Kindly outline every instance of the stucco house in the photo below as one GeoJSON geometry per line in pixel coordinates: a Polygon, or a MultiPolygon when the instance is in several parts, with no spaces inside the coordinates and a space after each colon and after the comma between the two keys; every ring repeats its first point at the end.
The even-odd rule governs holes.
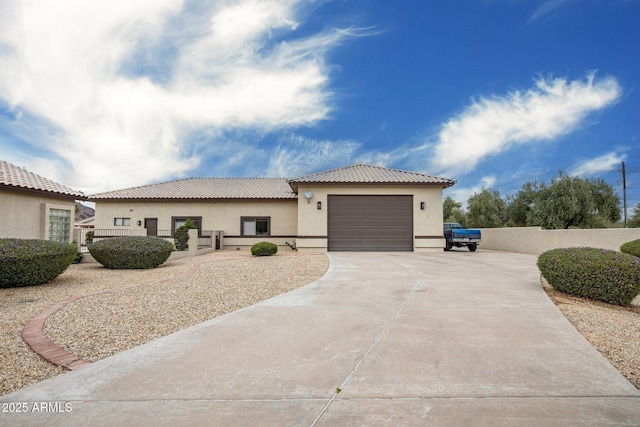
{"type": "Polygon", "coordinates": [[[52,240],[70,243],[73,239],[73,228],[76,200],[86,200],[86,196],[82,193],[4,161],[0,160],[0,237],[52,240]]]}
{"type": "Polygon", "coordinates": [[[148,235],[168,234],[190,219],[196,224],[200,235],[212,230],[222,231],[223,237],[222,249],[246,248],[259,241],[267,240],[282,246],[295,242],[299,250],[336,251],[418,251],[441,250],[445,246],[442,231],[442,190],[455,184],[450,179],[418,173],[367,165],[354,165],[290,179],[280,178],[192,178],[96,194],[88,198],[96,203],[95,229],[145,229],[148,235]]]}

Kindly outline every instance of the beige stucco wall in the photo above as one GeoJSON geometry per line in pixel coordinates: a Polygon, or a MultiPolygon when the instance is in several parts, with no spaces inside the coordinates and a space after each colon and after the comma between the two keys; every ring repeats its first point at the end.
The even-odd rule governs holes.
{"type": "Polygon", "coordinates": [[[75,201],[62,198],[44,196],[36,193],[16,191],[0,190],[0,237],[5,237],[29,239],[47,239],[49,222],[47,213],[50,208],[57,209],[69,210],[71,222],[70,228],[69,241],[73,240],[73,226],[75,211],[75,201]]]}
{"type": "Polygon", "coordinates": [[[580,229],[558,230],[545,230],[539,227],[525,227],[515,228],[499,228],[481,229],[482,241],[480,248],[485,249],[533,254],[538,255],[550,249],[573,247],[593,247],[614,250],[618,250],[623,243],[633,240],[640,239],[640,228],[624,229],[580,229]]]}
{"type": "Polygon", "coordinates": [[[100,229],[143,229],[145,218],[158,218],[158,230],[171,230],[171,220],[172,216],[197,217],[202,217],[202,230],[219,230],[224,232],[224,249],[244,248],[260,241],[268,240],[284,247],[286,241],[292,242],[297,232],[297,213],[295,200],[216,200],[208,201],[153,202],[141,201],[125,202],[102,201],[96,201],[95,228],[100,229]],[[271,217],[271,237],[241,237],[241,220],[243,216],[271,217]],[[131,218],[131,227],[114,226],[114,218],[131,218]]]}
{"type": "Polygon", "coordinates": [[[414,207],[414,237],[414,250],[421,251],[442,250],[444,243],[442,228],[442,188],[436,187],[393,185],[332,185],[301,185],[298,189],[298,207],[297,248],[305,250],[327,249],[328,195],[412,195],[414,207]],[[314,195],[308,201],[303,195],[308,189],[314,195]],[[317,204],[320,200],[323,209],[317,210],[317,204]],[[425,202],[425,210],[420,209],[420,202],[425,202]]]}

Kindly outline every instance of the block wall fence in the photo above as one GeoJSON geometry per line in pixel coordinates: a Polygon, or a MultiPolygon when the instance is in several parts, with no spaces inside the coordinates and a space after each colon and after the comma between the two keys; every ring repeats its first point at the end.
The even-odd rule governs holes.
{"type": "Polygon", "coordinates": [[[621,245],[629,241],[640,239],[640,228],[590,229],[548,230],[538,227],[510,227],[506,228],[491,228],[481,229],[482,237],[481,249],[533,254],[538,255],[550,249],[573,247],[593,247],[619,251],[621,245]]]}

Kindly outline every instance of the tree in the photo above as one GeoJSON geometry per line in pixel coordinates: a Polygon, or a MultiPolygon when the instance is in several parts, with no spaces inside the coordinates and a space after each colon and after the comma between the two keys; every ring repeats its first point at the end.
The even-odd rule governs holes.
{"type": "Polygon", "coordinates": [[[510,226],[522,227],[530,225],[529,222],[529,216],[532,209],[536,202],[536,198],[540,190],[540,185],[535,180],[525,183],[515,196],[508,197],[508,205],[506,209],[507,220],[510,226]]]}
{"type": "Polygon", "coordinates": [[[452,217],[452,213],[453,209],[459,209],[461,208],[461,204],[457,202],[449,196],[448,196],[444,199],[443,204],[443,217],[445,222],[449,222],[448,220],[452,217]]]}
{"type": "MultiPolygon", "coordinates": [[[[604,228],[620,219],[619,205],[621,201],[613,189],[601,179],[588,179],[570,176],[561,172],[552,179],[549,185],[542,184],[533,198],[526,219],[526,225],[533,226],[541,226],[548,229],[588,228],[604,228]]],[[[516,206],[511,211],[519,212],[516,206]]],[[[523,192],[526,193],[528,190],[523,187],[523,192]]],[[[520,218],[516,216],[514,220],[520,218]]]]}
{"type": "Polygon", "coordinates": [[[638,203],[634,208],[631,216],[626,225],[630,228],[640,228],[640,203],[638,203]]]}
{"type": "Polygon", "coordinates": [[[467,226],[471,227],[486,228],[490,228],[501,227],[505,225],[506,211],[506,202],[500,196],[498,190],[482,189],[481,193],[476,193],[469,199],[468,204],[469,211],[467,215],[467,226]]]}
{"type": "Polygon", "coordinates": [[[443,202],[443,216],[444,222],[455,222],[460,223],[464,228],[466,224],[466,215],[462,207],[461,203],[456,202],[455,200],[448,196],[447,196],[443,202]]]}
{"type": "Polygon", "coordinates": [[[602,218],[604,222],[614,223],[620,221],[622,217],[620,207],[620,199],[617,195],[614,189],[601,179],[596,179],[591,181],[591,193],[596,206],[596,214],[602,218]]]}

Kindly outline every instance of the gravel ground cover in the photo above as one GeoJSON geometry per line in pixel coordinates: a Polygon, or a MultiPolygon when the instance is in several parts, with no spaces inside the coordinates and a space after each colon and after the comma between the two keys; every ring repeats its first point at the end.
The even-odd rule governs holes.
{"type": "MultiPolygon", "coordinates": [[[[107,290],[111,292],[77,300],[52,316],[45,325],[45,334],[60,346],[88,361],[95,361],[212,318],[225,314],[310,283],[323,275],[329,266],[325,254],[312,254],[283,251],[272,257],[252,257],[248,251],[223,251],[196,257],[169,261],[158,268],[149,270],[109,270],[98,264],[73,265],[55,280],[45,285],[0,290],[0,338],[3,342],[0,357],[0,396],[62,373],[64,369],[51,364],[33,352],[21,338],[22,329],[29,320],[52,305],[76,295],[84,295],[107,290]]],[[[625,308],[571,296],[546,288],[547,293],[572,324],[634,385],[640,389],[640,306],[625,308]]]]}
{"type": "Polygon", "coordinates": [[[576,297],[545,287],[547,293],[564,315],[585,338],[602,354],[609,360],[611,364],[629,380],[636,388],[640,389],[640,305],[635,305],[640,302],[638,297],[631,306],[627,308],[587,299],[576,297]]]}
{"type": "Polygon", "coordinates": [[[283,252],[271,257],[252,257],[248,251],[222,251],[196,257],[171,260],[156,269],[144,270],[109,270],[96,263],[73,265],[54,281],[44,285],[0,290],[0,338],[3,342],[0,357],[0,394],[3,395],[62,373],[64,369],[49,363],[33,352],[22,339],[21,334],[24,325],[43,310],[72,296],[89,294],[106,290],[110,292],[77,300],[51,316],[45,325],[45,334],[58,345],[88,361],[95,361],[196,324],[289,291],[320,278],[328,269],[328,258],[323,254],[283,252]]]}

